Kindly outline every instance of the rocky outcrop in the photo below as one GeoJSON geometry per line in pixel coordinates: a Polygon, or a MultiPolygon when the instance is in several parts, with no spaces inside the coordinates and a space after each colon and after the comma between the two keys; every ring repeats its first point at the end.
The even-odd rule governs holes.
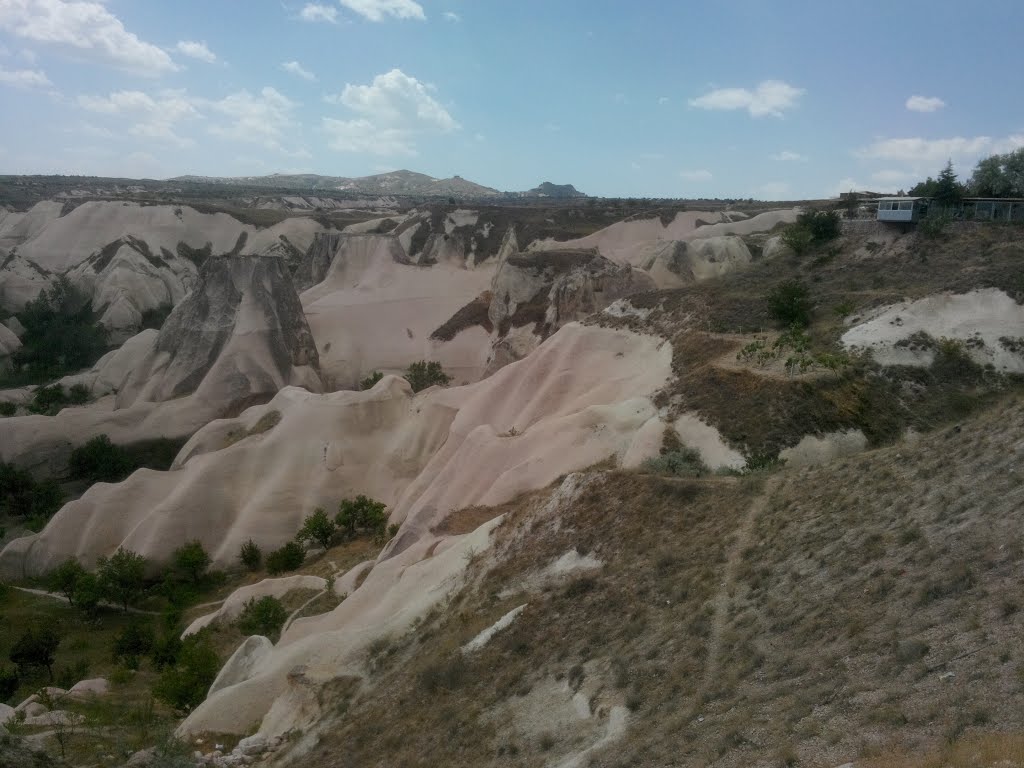
{"type": "Polygon", "coordinates": [[[162,256],[154,255],[144,241],[128,236],[114,241],[68,272],[69,280],[92,297],[93,310],[101,315],[99,323],[107,329],[111,342],[120,343],[141,329],[145,312],[171,307],[183,298],[197,281],[198,269],[192,261],[166,253],[162,256]]]}
{"type": "Polygon", "coordinates": [[[488,369],[489,373],[514,360],[520,359],[538,344],[565,324],[600,311],[618,299],[656,288],[649,275],[628,265],[620,265],[602,256],[594,249],[564,249],[511,254],[501,260],[493,280],[487,320],[495,334],[488,369]]]}
{"type": "Polygon", "coordinates": [[[642,267],[650,274],[659,287],[669,287],[694,283],[717,277],[750,264],[752,256],[744,241],[738,236],[724,235],[687,241],[683,240],[664,241],[652,244],[652,252],[642,267]]]}
{"type": "Polygon", "coordinates": [[[284,386],[293,384],[320,391],[319,362],[315,344],[286,265],[276,257],[234,256],[209,259],[202,269],[197,287],[175,308],[163,326],[147,359],[134,370],[118,395],[118,407],[124,407],[138,400],[160,402],[194,393],[222,404],[226,412],[271,397],[284,386]]]}
{"type": "Polygon", "coordinates": [[[335,232],[317,233],[304,258],[300,263],[293,277],[297,289],[301,291],[319,283],[325,279],[341,242],[343,234],[335,232]]]}

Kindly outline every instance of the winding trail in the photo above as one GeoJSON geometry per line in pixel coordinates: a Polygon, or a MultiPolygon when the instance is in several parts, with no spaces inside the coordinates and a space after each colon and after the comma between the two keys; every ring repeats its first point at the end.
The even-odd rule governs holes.
{"type": "Polygon", "coordinates": [[[707,659],[700,693],[703,695],[712,689],[720,670],[721,647],[731,601],[730,595],[734,590],[743,552],[748,546],[755,523],[764,510],[775,483],[773,479],[768,479],[760,493],[751,503],[745,516],[737,527],[735,539],[727,557],[723,572],[723,581],[712,602],[714,610],[707,650],[707,659]]]}
{"type": "MultiPolygon", "coordinates": [[[[23,587],[14,586],[13,589],[25,593],[37,596],[46,597],[70,604],[70,600],[64,595],[43,590],[23,587]]],[[[154,611],[148,611],[131,607],[129,606],[126,612],[139,615],[160,616],[160,612],[154,611]]],[[[101,601],[97,604],[103,607],[118,611],[123,611],[123,606],[104,601],[101,601]]]]}

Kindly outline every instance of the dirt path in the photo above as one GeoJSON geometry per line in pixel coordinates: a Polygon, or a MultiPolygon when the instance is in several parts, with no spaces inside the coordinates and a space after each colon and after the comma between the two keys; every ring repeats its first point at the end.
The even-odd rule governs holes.
{"type": "MultiPolygon", "coordinates": [[[[65,595],[50,592],[43,590],[15,586],[14,589],[21,592],[38,596],[51,598],[66,603],[71,603],[65,595]]],[[[142,615],[157,616],[162,615],[158,612],[154,611],[149,611],[128,607],[127,612],[133,614],[142,615]]],[[[98,605],[118,611],[122,611],[122,606],[105,601],[100,601],[98,605]]]]}
{"type": "Polygon", "coordinates": [[[774,487],[774,481],[770,478],[765,484],[759,495],[752,501],[746,514],[736,530],[735,540],[727,556],[721,585],[713,600],[713,616],[707,651],[707,660],[700,693],[705,694],[712,689],[720,670],[721,647],[731,601],[730,595],[734,589],[738,570],[741,563],[742,554],[748,545],[757,519],[765,509],[769,497],[774,487]]]}

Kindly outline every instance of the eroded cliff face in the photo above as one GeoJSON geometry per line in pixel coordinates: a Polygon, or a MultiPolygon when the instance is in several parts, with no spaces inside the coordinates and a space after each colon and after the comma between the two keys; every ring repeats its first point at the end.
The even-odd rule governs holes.
{"type": "Polygon", "coordinates": [[[300,384],[319,391],[319,357],[289,272],[282,259],[260,256],[234,256],[208,260],[201,271],[197,287],[182,300],[167,319],[156,340],[148,361],[138,368],[119,394],[119,405],[128,405],[139,399],[158,402],[196,393],[214,397],[227,408],[263,397],[267,399],[287,384],[300,384]]]}
{"type": "Polygon", "coordinates": [[[654,281],[644,272],[627,265],[620,265],[602,256],[594,249],[566,249],[512,254],[501,260],[491,286],[487,318],[493,332],[487,372],[492,373],[510,362],[521,359],[562,326],[602,310],[616,300],[655,288],[654,281]]]}

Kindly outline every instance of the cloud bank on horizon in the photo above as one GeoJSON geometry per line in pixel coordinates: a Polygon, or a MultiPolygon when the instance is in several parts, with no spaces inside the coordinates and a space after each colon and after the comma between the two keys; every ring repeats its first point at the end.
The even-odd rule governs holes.
{"type": "Polygon", "coordinates": [[[303,172],[355,176],[408,166],[439,177],[457,174],[500,189],[526,189],[546,178],[605,196],[802,198],[828,196],[853,188],[894,191],[938,172],[949,158],[965,178],[980,158],[1024,146],[1024,106],[985,72],[1016,60],[1015,30],[1024,22],[1024,5],[1008,2],[999,15],[963,15],[954,0],[909,0],[897,10],[909,23],[879,24],[871,13],[851,15],[826,4],[769,10],[757,0],[664,7],[600,8],[585,1],[474,4],[461,0],[325,0],[247,6],[244,15],[231,5],[182,0],[172,7],[113,0],[0,0],[0,172],[165,177],[188,173],[222,175],[303,172]],[[964,33],[955,59],[934,56],[934,43],[953,20],[964,33]]]}

